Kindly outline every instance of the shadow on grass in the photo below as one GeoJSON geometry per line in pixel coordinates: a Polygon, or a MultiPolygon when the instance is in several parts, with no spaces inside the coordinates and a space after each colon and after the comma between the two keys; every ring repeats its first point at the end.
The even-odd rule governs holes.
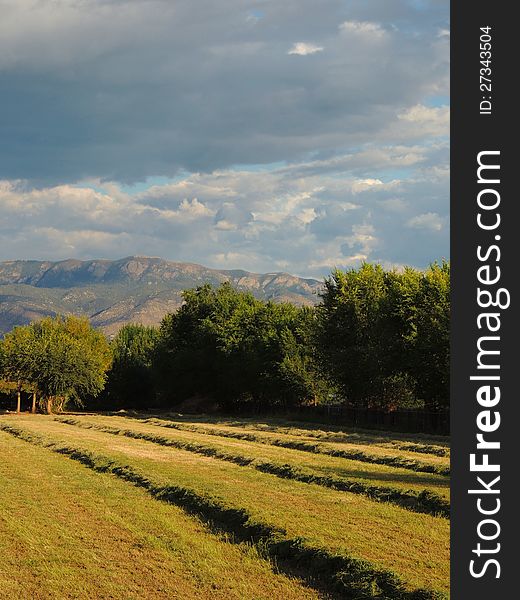
{"type": "Polygon", "coordinates": [[[425,513],[449,519],[450,509],[449,503],[437,494],[428,490],[416,491],[367,484],[363,482],[329,475],[320,475],[315,473],[302,471],[292,465],[267,461],[248,456],[233,454],[223,451],[216,447],[193,442],[178,440],[144,432],[122,429],[72,418],[56,417],[55,421],[61,423],[85,429],[91,429],[109,434],[147,441],[159,445],[178,449],[232,463],[241,466],[247,466],[264,473],[268,473],[284,479],[288,479],[304,483],[317,485],[345,492],[364,495],[375,501],[388,502],[414,512],[425,513]]]}
{"type": "Polygon", "coordinates": [[[204,521],[213,533],[229,535],[234,543],[251,542],[267,558],[271,560],[277,570],[288,575],[296,576],[332,599],[369,600],[445,600],[446,595],[432,590],[421,589],[409,591],[392,571],[377,568],[367,561],[308,546],[302,538],[287,538],[285,531],[256,520],[244,509],[230,508],[213,498],[201,495],[190,489],[174,485],[160,486],[130,466],[120,464],[110,458],[49,440],[39,435],[0,422],[0,429],[18,438],[74,460],[99,473],[108,473],[145,490],[155,499],[175,505],[204,521]]]}
{"type": "MultiPolygon", "coordinates": [[[[255,417],[240,417],[228,415],[192,414],[149,412],[141,412],[141,419],[144,414],[149,416],[154,415],[161,419],[197,423],[203,422],[224,425],[232,427],[242,427],[246,425],[256,425],[260,423],[266,430],[271,429],[275,432],[277,428],[292,428],[314,432],[318,431],[335,434],[342,434],[348,436],[357,436],[373,443],[378,443],[397,440],[405,442],[442,446],[449,450],[449,436],[445,436],[425,433],[408,433],[360,428],[353,426],[301,421],[279,417],[259,415],[255,417]]],[[[127,415],[140,418],[138,411],[131,411],[127,415]]]]}
{"type": "Polygon", "coordinates": [[[449,466],[429,464],[413,459],[397,456],[372,455],[361,451],[349,449],[338,449],[330,447],[319,441],[311,442],[291,439],[263,437],[256,432],[241,432],[207,428],[207,421],[183,421],[173,418],[160,418],[141,415],[128,417],[147,421],[152,424],[164,427],[219,437],[238,439],[291,449],[320,454],[362,462],[384,465],[417,472],[437,474],[447,477],[451,474],[449,466]]]}

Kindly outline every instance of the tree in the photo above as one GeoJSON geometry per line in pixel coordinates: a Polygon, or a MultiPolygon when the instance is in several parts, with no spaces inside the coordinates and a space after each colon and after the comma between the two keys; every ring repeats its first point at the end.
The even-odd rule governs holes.
{"type": "Polygon", "coordinates": [[[373,406],[379,402],[390,354],[394,354],[391,345],[393,340],[389,334],[388,322],[385,318],[388,309],[387,284],[384,269],[378,265],[364,264],[358,269],[352,269],[346,272],[335,270],[326,281],[320,309],[321,329],[319,339],[323,365],[350,403],[360,406],[373,406]]]}
{"type": "Polygon", "coordinates": [[[215,289],[208,285],[183,292],[184,303],[177,313],[166,316],[161,325],[160,338],[155,363],[159,375],[161,395],[173,401],[193,396],[205,396],[217,400],[221,407],[230,408],[239,404],[247,404],[258,409],[279,405],[289,407],[304,402],[317,402],[322,398],[325,382],[318,372],[311,340],[315,319],[314,308],[301,309],[286,303],[278,304],[256,300],[251,294],[238,291],[226,283],[215,289]]]}
{"type": "Polygon", "coordinates": [[[160,326],[160,338],[154,362],[160,395],[164,401],[173,402],[194,396],[209,396],[224,404],[243,391],[244,381],[251,377],[251,358],[238,365],[237,347],[241,345],[241,356],[248,351],[242,343],[255,318],[260,302],[250,294],[236,292],[229,283],[225,283],[217,289],[208,284],[183,292],[184,303],[176,313],[166,315],[160,326]]]}
{"type": "Polygon", "coordinates": [[[449,404],[450,366],[450,266],[449,262],[444,261],[440,264],[434,263],[425,272],[418,292],[416,325],[417,333],[414,348],[413,372],[418,384],[418,392],[425,400],[429,409],[447,408],[449,404]]]}
{"type": "Polygon", "coordinates": [[[106,380],[106,373],[110,366],[112,358],[111,350],[104,334],[92,328],[87,318],[69,316],[64,318],[59,316],[55,318],[46,318],[32,325],[36,342],[34,356],[34,367],[32,378],[45,402],[45,411],[62,410],[69,399],[81,406],[85,397],[97,395],[104,387],[106,380]]]}
{"type": "Polygon", "coordinates": [[[15,390],[17,395],[17,412],[19,413],[21,409],[21,393],[23,390],[35,392],[31,385],[34,367],[34,360],[35,342],[34,333],[30,326],[17,326],[0,342],[0,359],[1,377],[5,382],[4,388],[15,390]]]}
{"type": "Polygon", "coordinates": [[[324,374],[320,366],[316,348],[317,320],[317,314],[315,309],[310,307],[304,307],[297,310],[292,327],[287,327],[280,333],[280,357],[278,365],[279,376],[286,391],[292,405],[302,403],[315,405],[330,401],[330,396],[335,390],[324,374]]]}
{"type": "Polygon", "coordinates": [[[149,407],[155,398],[155,390],[152,369],[152,361],[159,336],[159,332],[157,328],[136,324],[129,324],[122,327],[111,343],[113,362],[108,377],[104,398],[112,408],[123,407],[144,408],[149,407]]]}
{"type": "Polygon", "coordinates": [[[449,399],[449,330],[450,312],[449,289],[449,262],[441,265],[433,264],[423,272],[408,267],[401,271],[386,271],[379,265],[364,264],[359,268],[344,272],[337,270],[325,281],[325,290],[319,310],[320,324],[318,342],[323,367],[348,401],[356,406],[390,408],[426,405],[433,409],[447,406],[449,399]]]}

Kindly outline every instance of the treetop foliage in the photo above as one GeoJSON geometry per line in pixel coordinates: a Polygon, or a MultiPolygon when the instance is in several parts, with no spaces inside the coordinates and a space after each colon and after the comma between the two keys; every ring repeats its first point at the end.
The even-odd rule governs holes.
{"type": "Polygon", "coordinates": [[[309,332],[305,320],[310,318],[312,312],[289,304],[278,304],[257,300],[251,294],[237,291],[228,282],[215,289],[208,285],[184,292],[184,305],[174,314],[168,315],[161,324],[159,345],[156,354],[156,364],[158,368],[158,388],[160,396],[174,400],[191,396],[210,396],[216,398],[222,406],[230,407],[235,401],[251,403],[256,406],[292,405],[314,399],[320,392],[320,376],[314,363],[312,345],[303,343],[309,332]]]}

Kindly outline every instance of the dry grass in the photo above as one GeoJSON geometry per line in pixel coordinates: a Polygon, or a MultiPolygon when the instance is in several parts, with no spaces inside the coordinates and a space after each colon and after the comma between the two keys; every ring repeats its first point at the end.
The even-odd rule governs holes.
{"type": "Polygon", "coordinates": [[[145,492],[109,476],[94,473],[78,464],[0,432],[0,596],[5,600],[65,598],[92,599],[192,599],[294,598],[318,599],[320,595],[297,581],[273,572],[272,566],[248,545],[229,543],[211,533],[197,519],[187,516],[181,509],[151,500],[145,492]]]}
{"type": "Polygon", "coordinates": [[[395,457],[408,459],[426,465],[431,465],[435,467],[449,467],[449,449],[440,445],[418,444],[427,448],[442,450],[447,455],[441,456],[409,450],[406,447],[412,447],[412,441],[392,441],[388,437],[375,434],[363,434],[328,432],[319,430],[315,432],[303,429],[270,425],[266,423],[254,424],[238,421],[227,423],[218,422],[209,424],[202,423],[198,420],[192,421],[185,419],[180,420],[172,418],[162,423],[177,424],[181,426],[188,426],[201,433],[212,434],[218,433],[229,434],[252,434],[258,439],[270,444],[277,440],[283,440],[316,444],[325,450],[350,450],[354,452],[361,452],[378,457],[395,457]]]}
{"type": "Polygon", "coordinates": [[[227,506],[244,509],[258,520],[284,529],[289,537],[304,537],[312,546],[334,551],[345,552],[396,573],[411,587],[430,587],[447,592],[449,577],[449,523],[444,519],[410,512],[388,504],[376,503],[364,497],[277,478],[271,475],[172,448],[154,445],[144,441],[113,436],[93,430],[85,430],[60,424],[42,416],[10,417],[10,423],[69,444],[102,454],[137,469],[159,483],[183,486],[200,494],[218,499],[227,506]]]}
{"type": "Polygon", "coordinates": [[[425,489],[449,499],[449,479],[434,473],[423,473],[376,464],[367,463],[320,454],[314,454],[297,450],[271,446],[262,443],[208,435],[201,433],[164,428],[159,429],[151,423],[141,420],[115,416],[89,416],[80,418],[83,422],[109,426],[141,433],[159,435],[165,439],[183,442],[194,442],[213,447],[223,452],[227,452],[281,464],[288,464],[298,468],[301,472],[324,476],[332,476],[374,485],[392,487],[397,489],[421,491],[425,489]]]}

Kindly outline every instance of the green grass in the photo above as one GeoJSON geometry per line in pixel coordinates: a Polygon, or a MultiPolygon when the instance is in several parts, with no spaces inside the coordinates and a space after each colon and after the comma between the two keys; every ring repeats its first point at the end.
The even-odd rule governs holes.
{"type": "Polygon", "coordinates": [[[106,599],[235,598],[320,598],[319,594],[296,580],[274,572],[271,564],[248,544],[233,544],[212,533],[198,520],[176,507],[151,500],[147,493],[110,476],[97,474],[72,461],[14,438],[0,431],[0,596],[6,600],[56,598],[106,599]]]}
{"type": "Polygon", "coordinates": [[[280,478],[220,460],[152,443],[64,425],[42,416],[5,417],[2,421],[43,436],[49,441],[60,442],[72,448],[81,449],[106,458],[140,473],[156,486],[180,490],[196,498],[215,503],[223,510],[247,515],[247,520],[258,524],[270,531],[282,532],[285,540],[302,539],[305,552],[318,552],[330,561],[335,555],[371,565],[371,569],[397,574],[409,590],[426,587],[447,592],[449,577],[449,524],[447,520],[408,511],[390,504],[375,502],[361,495],[342,492],[280,478]]]}
{"type": "Polygon", "coordinates": [[[167,428],[157,433],[158,429],[151,424],[114,417],[84,417],[80,418],[56,417],[58,422],[85,428],[95,428],[112,434],[150,441],[162,445],[175,447],[274,474],[280,477],[320,485],[354,493],[359,493],[380,501],[389,501],[414,511],[449,516],[449,503],[446,496],[448,488],[446,478],[433,475],[416,474],[416,479],[429,479],[430,486],[426,487],[416,482],[414,490],[405,483],[412,478],[408,471],[378,465],[370,466],[374,471],[369,474],[377,478],[377,469],[383,470],[383,477],[374,480],[367,477],[366,473],[360,472],[358,463],[350,460],[353,476],[349,477],[344,464],[345,460],[323,455],[312,455],[304,452],[275,448],[261,444],[225,438],[210,438],[211,444],[206,436],[190,432],[178,431],[167,428]],[[383,479],[384,475],[394,480],[394,484],[383,479]]]}
{"type": "Polygon", "coordinates": [[[356,428],[343,425],[323,424],[292,420],[280,417],[271,417],[267,418],[255,417],[228,418],[220,416],[204,415],[183,415],[179,413],[171,413],[162,416],[177,421],[189,423],[200,423],[264,431],[283,433],[313,437],[324,440],[328,438],[332,441],[347,441],[351,443],[366,443],[383,445],[387,444],[398,446],[402,444],[423,446],[432,449],[432,453],[447,456],[449,455],[449,438],[445,436],[423,433],[405,433],[380,430],[356,428]],[[437,452],[440,448],[441,452],[437,452]]]}
{"type": "MultiPolygon", "coordinates": [[[[346,458],[272,445],[269,438],[258,437],[253,433],[250,439],[227,437],[228,430],[222,429],[223,436],[218,429],[209,437],[208,428],[211,432],[214,428],[199,427],[195,432],[189,424],[187,429],[175,429],[179,423],[156,418],[148,419],[129,419],[118,417],[107,417],[95,416],[96,421],[108,424],[115,422],[134,428],[139,427],[151,431],[150,425],[163,427],[163,436],[165,431],[176,436],[201,442],[205,441],[223,448],[242,448],[260,458],[268,460],[277,458],[289,463],[295,462],[299,465],[307,467],[321,474],[369,480],[378,485],[387,485],[410,488],[417,490],[428,489],[444,497],[449,499],[449,479],[434,473],[425,473],[374,463],[362,462],[346,458]]],[[[275,440],[281,436],[275,436],[275,440]]]]}
{"type": "Polygon", "coordinates": [[[260,432],[217,424],[209,426],[204,424],[180,421],[172,419],[167,420],[152,418],[147,421],[159,426],[196,433],[201,433],[207,435],[252,441],[284,448],[297,449],[302,451],[340,457],[367,463],[387,465],[424,473],[434,473],[445,476],[450,474],[449,458],[432,455],[418,459],[415,452],[400,450],[394,447],[383,447],[369,443],[323,443],[313,438],[305,438],[300,435],[283,434],[264,430],[260,432]]]}

